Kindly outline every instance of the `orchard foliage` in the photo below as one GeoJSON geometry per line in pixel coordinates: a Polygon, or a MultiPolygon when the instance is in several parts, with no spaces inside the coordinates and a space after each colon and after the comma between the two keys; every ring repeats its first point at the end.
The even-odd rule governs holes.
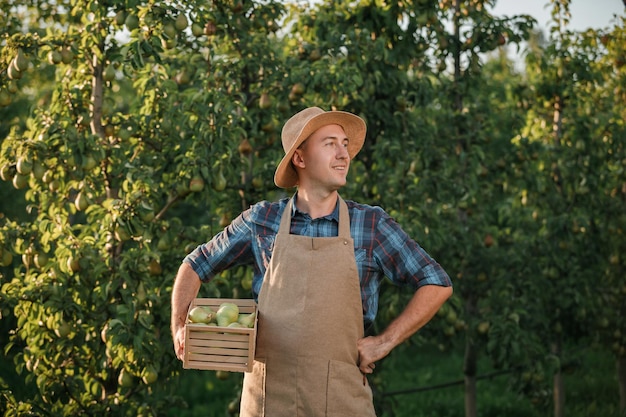
{"type": "MultiPolygon", "coordinates": [[[[177,266],[187,252],[229,223],[231,216],[271,187],[262,180],[268,177],[280,148],[272,147],[260,161],[255,154],[271,146],[276,137],[278,110],[282,79],[280,41],[271,42],[282,5],[227,2],[189,4],[79,1],[70,4],[3,6],[4,29],[2,57],[4,106],[25,96],[41,82],[42,87],[25,118],[11,123],[2,143],[1,162],[3,180],[24,192],[28,212],[23,221],[3,220],[2,251],[7,278],[3,278],[3,316],[14,316],[16,332],[4,347],[27,382],[35,385],[39,394],[33,399],[12,397],[6,409],[16,413],[43,408],[54,414],[160,414],[176,401],[166,383],[180,367],[173,354],[169,326],[169,291],[177,266]],[[276,103],[259,102],[263,94],[277,94],[276,103]],[[267,51],[262,60],[249,59],[260,50],[267,51]]],[[[241,283],[233,281],[224,291],[228,294],[241,283]]]]}
{"type": "MultiPolygon", "coordinates": [[[[355,112],[368,122],[367,142],[353,165],[344,197],[382,206],[451,274],[456,292],[432,323],[407,343],[433,343],[446,351],[466,344],[465,380],[476,377],[477,358],[483,354],[499,368],[525,369],[511,378],[514,385],[545,409],[550,378],[569,358],[553,347],[594,341],[624,360],[624,213],[624,87],[625,37],[623,21],[608,29],[578,33],[567,31],[567,0],[552,1],[555,23],[545,44],[529,43],[524,74],[516,72],[506,52],[533,38],[534,22],[529,16],[494,17],[490,0],[451,0],[375,1],[300,3],[241,0],[175,2],[127,0],[123,2],[81,0],[51,4],[0,1],[1,44],[0,61],[0,169],[3,215],[0,219],[1,301],[3,351],[24,390],[13,389],[0,378],[2,410],[9,416],[30,412],[57,415],[160,415],[185,406],[175,389],[177,379],[186,377],[174,355],[169,330],[169,293],[178,266],[184,255],[228,224],[234,215],[260,199],[274,200],[292,192],[275,189],[272,174],[281,157],[280,130],[285,119],[309,105],[355,112]]],[[[250,297],[251,270],[238,268],[221,275],[202,289],[204,296],[250,297]]],[[[385,285],[377,325],[379,330],[395,317],[412,294],[385,285]]],[[[377,389],[385,390],[385,381],[374,380],[377,389]]],[[[235,392],[229,408],[238,408],[235,392]]]]}

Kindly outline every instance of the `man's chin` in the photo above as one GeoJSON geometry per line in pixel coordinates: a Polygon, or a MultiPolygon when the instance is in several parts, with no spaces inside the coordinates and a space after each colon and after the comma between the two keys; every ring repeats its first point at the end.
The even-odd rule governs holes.
{"type": "Polygon", "coordinates": [[[343,182],[335,182],[337,183],[333,184],[333,187],[335,191],[338,190],[343,187],[347,184],[347,181],[344,180],[343,182]]]}

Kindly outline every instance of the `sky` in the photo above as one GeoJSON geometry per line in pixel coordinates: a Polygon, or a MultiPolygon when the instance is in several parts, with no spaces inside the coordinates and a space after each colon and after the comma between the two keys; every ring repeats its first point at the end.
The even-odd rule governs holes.
{"type": "MultiPolygon", "coordinates": [[[[569,29],[577,31],[583,31],[589,28],[598,29],[612,27],[615,23],[614,15],[622,16],[626,15],[626,10],[623,0],[571,0],[570,7],[571,18],[569,29]]],[[[521,14],[527,14],[533,17],[537,20],[538,28],[542,29],[545,33],[549,25],[551,25],[551,14],[552,6],[549,0],[497,0],[496,5],[492,12],[494,16],[511,16],[521,14]]]]}
{"type": "MultiPolygon", "coordinates": [[[[623,0],[570,0],[570,20],[568,28],[573,31],[584,31],[589,28],[598,29],[608,29],[614,26],[617,21],[615,16],[626,17],[626,9],[623,0]]],[[[548,37],[548,28],[553,25],[551,18],[552,5],[550,0],[497,0],[496,4],[492,11],[493,15],[498,17],[525,14],[529,15],[536,19],[537,23],[536,29],[540,29],[548,37]]],[[[514,48],[509,48],[509,53],[519,71],[523,69],[523,51],[516,52],[514,48]]]]}

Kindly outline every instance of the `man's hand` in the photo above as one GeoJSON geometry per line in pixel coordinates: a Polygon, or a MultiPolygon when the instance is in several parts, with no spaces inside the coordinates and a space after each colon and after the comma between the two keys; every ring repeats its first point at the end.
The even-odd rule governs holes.
{"type": "Polygon", "coordinates": [[[173,343],[174,341],[174,347],[175,353],[178,359],[182,361],[184,360],[185,333],[185,327],[182,327],[174,332],[173,343]]]}
{"type": "Polygon", "coordinates": [[[375,368],[375,362],[380,360],[387,356],[391,350],[389,344],[385,342],[381,336],[369,336],[358,340],[357,345],[359,356],[359,368],[363,374],[372,374],[375,368]]]}

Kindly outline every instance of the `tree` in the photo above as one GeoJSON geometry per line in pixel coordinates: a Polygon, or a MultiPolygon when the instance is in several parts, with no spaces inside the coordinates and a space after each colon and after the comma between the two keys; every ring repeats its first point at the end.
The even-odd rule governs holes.
{"type": "MultiPolygon", "coordinates": [[[[260,179],[267,177],[278,149],[269,147],[276,135],[269,123],[280,114],[277,106],[256,105],[263,92],[283,92],[280,45],[272,36],[283,10],[279,3],[228,2],[173,4],[166,2],[124,3],[82,1],[44,6],[25,2],[18,8],[3,2],[2,95],[13,90],[19,77],[17,96],[42,75],[49,76],[50,88],[41,90],[29,102],[37,101],[23,124],[15,119],[3,140],[0,161],[4,180],[23,190],[30,209],[26,221],[2,220],[2,253],[13,255],[11,275],[2,278],[3,297],[16,320],[16,332],[6,346],[27,382],[35,385],[37,394],[29,398],[8,390],[7,410],[18,413],[30,410],[55,414],[157,414],[179,401],[165,383],[180,369],[171,349],[168,296],[173,274],[185,253],[230,221],[230,214],[269,189],[260,179]],[[249,58],[259,50],[267,51],[257,60],[249,58]]],[[[234,278],[219,290],[229,296],[241,286],[234,278]]],[[[14,105],[4,100],[8,110],[14,105]]]]}
{"type": "MultiPolygon", "coordinates": [[[[598,264],[593,273],[602,272],[602,284],[594,294],[592,308],[597,314],[594,318],[592,329],[602,346],[613,353],[616,361],[616,374],[619,392],[619,405],[616,411],[623,413],[626,407],[626,329],[622,319],[626,313],[622,300],[626,292],[626,282],[624,278],[623,237],[626,219],[623,214],[624,201],[626,197],[626,178],[622,169],[626,154],[623,142],[626,115],[621,104],[626,97],[623,86],[626,73],[623,66],[625,54],[623,46],[626,34],[624,27],[626,22],[623,17],[618,19],[613,27],[606,30],[590,31],[581,40],[581,54],[586,52],[592,57],[594,52],[601,56],[590,64],[594,76],[593,83],[589,82],[584,87],[584,93],[591,92],[592,102],[581,103],[576,110],[579,116],[593,114],[592,122],[579,127],[581,138],[591,130],[594,152],[590,152],[590,160],[597,159],[599,167],[594,173],[598,182],[589,184],[590,189],[598,189],[598,199],[594,199],[592,228],[597,232],[598,251],[597,256],[598,264]]],[[[582,152],[589,152],[589,145],[582,152]]]]}
{"type": "MultiPolygon", "coordinates": [[[[610,325],[606,317],[620,317],[623,313],[619,304],[620,281],[607,263],[607,253],[617,253],[614,239],[607,237],[622,227],[619,215],[607,223],[606,216],[622,197],[618,189],[624,177],[614,169],[615,161],[623,159],[623,147],[612,139],[622,134],[623,126],[620,122],[613,124],[608,120],[621,120],[623,111],[610,97],[616,91],[612,79],[620,73],[608,62],[611,51],[604,48],[602,38],[610,35],[594,30],[578,33],[568,31],[569,1],[554,1],[553,6],[554,25],[546,47],[535,50],[527,59],[529,81],[535,90],[536,100],[529,108],[527,125],[521,132],[520,141],[536,143],[540,148],[538,161],[525,167],[526,172],[533,172],[534,179],[526,178],[525,197],[539,223],[536,230],[534,275],[544,276],[544,281],[534,289],[535,309],[534,317],[540,317],[533,326],[542,339],[550,341],[552,384],[555,417],[565,414],[565,389],[562,372],[574,358],[563,346],[578,345],[582,338],[593,339],[599,330],[614,344],[618,359],[622,343],[620,325],[610,325]],[[599,271],[605,271],[610,287],[596,286],[599,271]],[[611,242],[607,248],[603,242],[611,242]]],[[[616,27],[613,36],[619,37],[621,30],[616,27]]]]}

